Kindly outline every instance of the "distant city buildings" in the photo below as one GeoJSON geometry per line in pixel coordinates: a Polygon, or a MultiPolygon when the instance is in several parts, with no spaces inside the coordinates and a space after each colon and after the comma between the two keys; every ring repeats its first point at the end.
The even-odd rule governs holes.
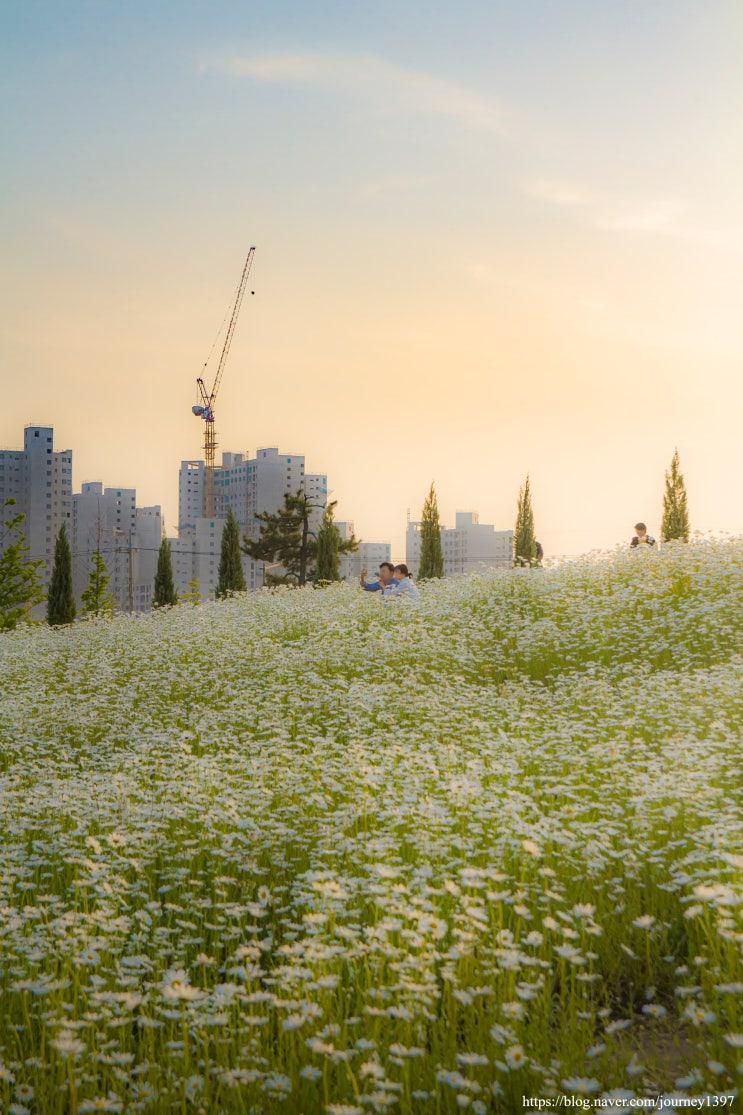
{"type": "MultiPolygon", "coordinates": [[[[163,535],[163,519],[160,506],[138,507],[135,488],[106,486],[100,481],[85,482],[78,493],[72,492],[72,450],[55,451],[53,427],[29,426],[24,431],[24,449],[0,450],[0,504],[12,497],[17,503],[2,518],[22,513],[31,557],[43,560],[42,576],[45,586],[51,574],[56,537],[63,523],[67,526],[72,553],[73,588],[78,606],[88,583],[94,552],[100,549],[109,579],[108,589],[118,610],[137,612],[151,609],[158,552],[163,535]]],[[[171,542],[174,577],[180,595],[197,588],[202,600],[213,596],[217,583],[222,531],[227,512],[233,510],[243,535],[256,540],[260,528],[259,513],[277,513],[286,495],[304,491],[313,503],[308,529],[316,536],[328,501],[327,475],[306,472],[304,455],[281,453],[277,447],[258,448],[254,459],[243,453],[225,452],[215,474],[215,517],[204,517],[205,467],[203,460],[183,460],[179,473],[178,535],[171,542]]],[[[390,546],[386,543],[362,543],[357,553],[343,557],[341,573],[347,580],[357,580],[363,567],[376,569],[381,560],[389,560],[390,546]]],[[[264,585],[264,564],[243,556],[247,588],[255,590],[264,585]]],[[[351,536],[352,523],[339,525],[344,537],[351,536]]],[[[11,541],[0,532],[0,552],[11,541]]]]}
{"type": "Polygon", "coordinates": [[[105,561],[109,580],[108,589],[115,601],[118,611],[148,611],[151,605],[158,550],[162,537],[162,518],[160,506],[137,508],[135,488],[104,487],[100,481],[83,483],[80,493],[73,494],[71,542],[73,558],[73,588],[78,604],[88,583],[92,556],[99,549],[105,561]]]}
{"type": "MultiPolygon", "coordinates": [[[[221,465],[215,472],[215,519],[203,518],[204,492],[204,461],[182,461],[179,476],[179,537],[170,540],[177,591],[182,595],[195,583],[203,600],[213,595],[217,584],[222,528],[228,511],[232,510],[239,524],[242,535],[254,540],[258,538],[261,524],[257,516],[263,513],[274,514],[282,507],[286,495],[304,491],[313,505],[309,521],[310,535],[317,535],[328,500],[328,480],[325,474],[307,473],[304,455],[282,453],[275,447],[257,449],[254,459],[243,453],[223,452],[221,465]]],[[[349,581],[357,581],[363,568],[375,571],[381,561],[390,560],[390,544],[385,542],[361,542],[358,552],[340,557],[341,577],[349,581]]],[[[243,555],[243,567],[247,586],[251,590],[259,589],[264,583],[264,564],[243,555]]],[[[337,524],[343,538],[349,538],[353,532],[353,523],[341,522],[337,524]]]]}
{"type": "MultiPolygon", "coordinates": [[[[26,517],[23,526],[31,557],[43,561],[41,572],[44,585],[48,584],[53,564],[55,541],[61,526],[66,524],[72,553],[73,587],[78,605],[88,581],[93,553],[99,547],[106,563],[110,591],[119,609],[129,611],[145,611],[151,606],[153,582],[162,531],[160,507],[137,508],[135,489],[103,487],[101,482],[85,483],[77,495],[72,493],[72,450],[55,451],[53,426],[29,426],[24,429],[24,450],[0,450],[0,506],[9,498],[16,499],[16,506],[3,515],[4,520],[20,512],[26,517]]],[[[11,540],[0,531],[0,552],[11,540]]]]}
{"type": "MultiPolygon", "coordinates": [[[[305,491],[314,505],[310,517],[310,531],[316,533],[321,523],[328,496],[327,475],[306,473],[304,455],[280,453],[278,447],[259,448],[254,459],[243,453],[223,452],[221,465],[214,471],[215,517],[209,520],[203,516],[205,464],[199,460],[182,461],[179,474],[179,494],[178,537],[171,540],[174,574],[178,593],[184,593],[195,582],[202,598],[213,596],[217,583],[222,528],[228,512],[232,510],[240,527],[241,535],[258,539],[260,524],[257,515],[263,513],[273,514],[283,506],[285,495],[305,491]]],[[[248,588],[254,590],[263,586],[264,564],[243,555],[243,567],[248,588]]]]}
{"type": "MultiPolygon", "coordinates": [[[[83,483],[80,492],[72,493],[72,450],[55,451],[53,427],[29,425],[24,431],[23,449],[0,450],[0,505],[12,497],[17,505],[3,517],[19,512],[25,515],[24,527],[31,557],[43,560],[42,583],[48,584],[53,562],[55,540],[62,525],[67,524],[73,558],[73,588],[79,605],[89,578],[93,553],[99,549],[106,563],[110,591],[119,610],[140,612],[151,609],[158,552],[163,535],[163,519],[160,506],[138,507],[134,488],[105,486],[99,481],[83,483]]],[[[277,447],[260,448],[252,458],[246,453],[224,452],[215,473],[215,517],[204,517],[205,467],[203,460],[182,460],[179,472],[178,533],[171,541],[174,577],[179,595],[197,589],[203,600],[213,596],[216,590],[223,524],[230,509],[235,514],[242,535],[256,540],[260,530],[259,514],[279,511],[286,495],[304,491],[313,503],[309,526],[312,536],[318,532],[328,500],[327,475],[306,472],[304,455],[281,453],[277,447]]],[[[496,530],[492,524],[481,524],[476,512],[457,512],[454,528],[441,527],[445,576],[464,574],[482,567],[508,567],[512,561],[513,530],[496,530]]],[[[356,583],[364,568],[373,576],[382,561],[391,561],[390,543],[361,541],[357,551],[340,557],[341,578],[356,583]]],[[[415,576],[420,564],[420,522],[408,522],[406,540],[406,562],[415,576]]],[[[242,556],[247,587],[254,591],[264,585],[264,564],[242,556]]],[[[341,521],[336,524],[344,540],[354,533],[353,522],[341,521]]],[[[11,541],[0,532],[0,552],[11,541]]]]}
{"type": "MultiPolygon", "coordinates": [[[[70,531],[72,511],[72,450],[55,451],[53,444],[53,428],[45,426],[27,426],[24,431],[24,448],[20,450],[0,450],[0,507],[10,498],[16,500],[16,506],[3,514],[3,521],[18,513],[25,514],[24,530],[32,559],[42,559],[41,575],[43,583],[47,586],[51,573],[56,535],[64,523],[70,531]]],[[[12,538],[3,539],[4,531],[0,529],[0,553],[12,538]]]]}
{"type": "MultiPolygon", "coordinates": [[[[450,576],[470,572],[482,567],[506,567],[511,564],[513,548],[513,530],[496,530],[492,524],[480,524],[477,512],[456,512],[455,528],[441,527],[441,535],[444,563],[444,576],[450,576]]],[[[408,522],[406,538],[406,563],[413,574],[417,574],[420,562],[421,536],[419,522],[408,522]]]]}

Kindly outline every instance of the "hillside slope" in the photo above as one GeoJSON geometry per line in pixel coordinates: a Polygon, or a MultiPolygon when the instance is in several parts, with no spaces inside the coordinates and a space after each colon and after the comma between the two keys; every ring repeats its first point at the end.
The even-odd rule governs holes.
{"type": "Polygon", "coordinates": [[[491,573],[424,586],[418,607],[348,588],[277,592],[133,619],[18,631],[0,639],[0,841],[0,1065],[1,1102],[50,1115],[73,1110],[291,1112],[521,1110],[521,1096],[732,1092],[742,1058],[740,733],[743,716],[743,542],[702,544],[542,570],[491,573]]]}

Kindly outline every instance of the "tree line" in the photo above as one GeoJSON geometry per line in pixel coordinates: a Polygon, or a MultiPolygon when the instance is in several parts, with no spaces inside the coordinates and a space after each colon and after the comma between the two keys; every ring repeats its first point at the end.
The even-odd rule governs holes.
{"type": "MultiPolygon", "coordinates": [[[[241,557],[245,554],[282,572],[266,572],[266,584],[325,584],[340,580],[340,556],[358,549],[358,540],[354,537],[343,539],[335,521],[335,502],[325,505],[314,504],[309,496],[302,492],[287,495],[279,512],[257,514],[260,530],[258,540],[240,539],[239,524],[233,512],[229,511],[223,528],[216,595],[219,600],[246,589],[241,557]],[[317,533],[311,529],[312,514],[317,509],[324,511],[317,533]]],[[[14,513],[15,499],[6,500],[2,510],[8,516],[2,524],[2,542],[9,541],[0,557],[0,631],[13,629],[20,621],[30,619],[32,610],[46,599],[46,621],[54,627],[72,623],[78,615],[73,588],[72,555],[66,525],[62,525],[56,538],[51,578],[46,597],[41,584],[42,559],[31,559],[23,528],[24,514],[14,513]]],[[[201,599],[198,580],[190,580],[186,593],[179,597],[174,578],[170,540],[163,539],[160,546],[153,588],[153,607],[158,608],[183,603],[198,604],[201,599]]],[[[110,580],[103,555],[98,547],[92,554],[88,583],[81,597],[82,615],[88,618],[112,615],[117,603],[109,589],[110,580]]]]}
{"type": "MultiPolygon", "coordinates": [[[[358,550],[358,540],[353,536],[344,540],[334,520],[336,503],[316,505],[306,493],[286,494],[283,506],[275,513],[258,513],[259,531],[258,539],[240,538],[239,523],[230,509],[222,533],[216,597],[222,599],[246,590],[242,554],[265,564],[265,584],[322,585],[340,580],[340,556],[358,550]],[[317,533],[311,531],[312,513],[320,508],[324,513],[317,533]]],[[[33,609],[46,599],[41,582],[42,559],[31,559],[23,529],[24,515],[14,511],[15,499],[6,500],[2,512],[8,516],[0,526],[0,539],[6,544],[0,556],[0,631],[14,629],[20,621],[29,620],[33,609]]],[[[52,573],[46,598],[48,623],[54,627],[73,623],[77,613],[73,589],[71,548],[64,523],[56,537],[52,573]]],[[[690,531],[686,488],[677,449],[665,474],[661,536],[663,542],[677,541],[688,542],[690,531]]],[[[444,562],[437,497],[433,482],[423,504],[420,529],[421,539],[419,580],[443,578],[444,562]]],[[[513,566],[538,566],[541,562],[541,548],[536,538],[530,478],[527,474],[518,496],[512,560],[513,566]]],[[[92,555],[88,584],[81,598],[82,614],[87,617],[108,616],[115,610],[115,601],[108,588],[110,580],[99,548],[92,555]]],[[[153,606],[157,608],[178,604],[169,539],[161,540],[153,589],[153,606]]],[[[198,581],[192,580],[179,602],[195,604],[201,602],[198,581]]]]}

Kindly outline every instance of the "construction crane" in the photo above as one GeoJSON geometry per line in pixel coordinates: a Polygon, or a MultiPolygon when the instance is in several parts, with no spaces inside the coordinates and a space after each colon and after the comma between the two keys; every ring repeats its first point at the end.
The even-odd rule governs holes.
{"type": "MultiPolygon", "coordinates": [[[[203,419],[205,424],[204,441],[205,470],[204,485],[204,515],[208,518],[215,517],[215,497],[214,476],[217,441],[216,436],[214,405],[220,386],[252,264],[256,246],[251,246],[244,265],[214,381],[211,391],[207,391],[203,376],[199,376],[196,381],[201,402],[192,407],[192,413],[203,419]]],[[[208,358],[204,365],[204,373],[208,363],[208,358]]]]}

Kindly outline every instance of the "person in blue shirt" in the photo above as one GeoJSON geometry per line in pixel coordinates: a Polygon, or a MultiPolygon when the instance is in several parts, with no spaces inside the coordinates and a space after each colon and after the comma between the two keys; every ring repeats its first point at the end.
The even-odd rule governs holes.
{"type": "Polygon", "coordinates": [[[360,578],[360,583],[363,590],[372,592],[379,591],[383,591],[392,582],[393,578],[394,566],[389,562],[385,562],[380,563],[378,579],[379,580],[367,583],[366,580],[367,570],[363,568],[360,578]]]}
{"type": "Polygon", "coordinates": [[[393,578],[390,584],[384,588],[383,598],[405,596],[408,600],[419,601],[419,592],[412,579],[407,565],[401,563],[395,566],[393,572],[393,578]]]}

